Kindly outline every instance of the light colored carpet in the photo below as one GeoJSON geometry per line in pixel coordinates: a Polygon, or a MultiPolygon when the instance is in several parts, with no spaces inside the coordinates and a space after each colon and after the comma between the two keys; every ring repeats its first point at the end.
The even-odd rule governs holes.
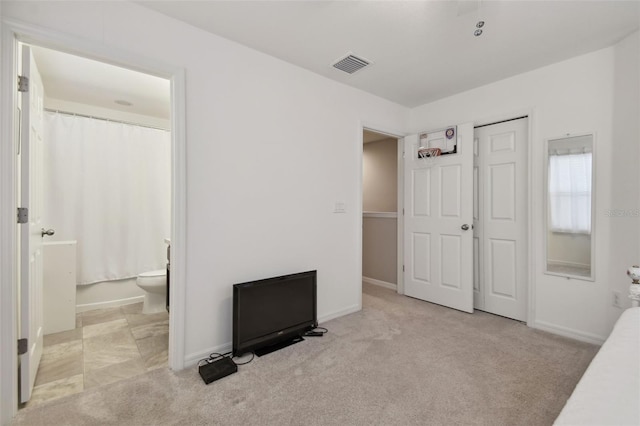
{"type": "Polygon", "coordinates": [[[194,368],[176,373],[163,369],[20,411],[14,423],[18,425],[165,425],[473,425],[551,425],[598,348],[594,346],[531,329],[518,322],[481,312],[471,315],[398,295],[391,290],[364,285],[363,311],[325,323],[330,332],[322,338],[308,338],[303,342],[254,360],[251,364],[239,367],[239,372],[209,385],[204,384],[194,368]]]}

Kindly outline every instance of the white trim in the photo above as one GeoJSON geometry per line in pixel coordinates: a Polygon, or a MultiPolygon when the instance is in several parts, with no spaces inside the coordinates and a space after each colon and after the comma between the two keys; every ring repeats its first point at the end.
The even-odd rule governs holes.
{"type": "MultiPolygon", "coordinates": [[[[398,175],[397,208],[399,213],[404,206],[403,194],[404,186],[404,163],[403,159],[404,145],[404,136],[407,134],[397,129],[390,129],[378,126],[364,121],[359,121],[359,134],[357,140],[359,141],[358,154],[358,169],[359,171],[357,184],[358,186],[358,212],[360,215],[358,219],[358,252],[357,254],[359,262],[357,270],[362,271],[362,264],[363,252],[362,248],[363,234],[363,220],[364,216],[363,203],[363,162],[364,158],[363,137],[364,130],[367,130],[386,135],[397,140],[398,146],[398,175]]],[[[395,214],[398,219],[397,224],[397,279],[400,284],[397,289],[398,293],[404,294],[404,288],[403,284],[404,276],[402,269],[404,240],[403,228],[404,224],[402,215],[395,214]]],[[[360,290],[359,299],[360,310],[362,306],[362,293],[360,290]]]]}
{"type": "Polygon", "coordinates": [[[546,138],[544,141],[543,164],[543,214],[544,212],[543,223],[543,270],[545,274],[570,278],[586,281],[596,282],[596,252],[597,248],[596,239],[596,209],[598,192],[596,187],[597,157],[597,134],[594,130],[590,132],[572,133],[566,133],[560,136],[546,138]],[[548,160],[549,142],[567,138],[584,137],[591,136],[592,140],[592,171],[591,194],[591,228],[590,237],[591,265],[587,265],[590,270],[590,276],[582,276],[548,271],[547,264],[554,261],[548,261],[548,234],[547,232],[550,227],[547,213],[549,208],[548,203],[548,177],[549,169],[548,160]]]}
{"type": "Polygon", "coordinates": [[[397,286],[396,290],[398,294],[404,295],[404,184],[404,158],[405,142],[404,138],[398,138],[397,155],[397,169],[398,173],[397,180],[397,210],[398,214],[397,219],[397,259],[396,264],[397,274],[396,278],[397,286]]]}
{"type": "Polygon", "coordinates": [[[76,305],[76,313],[79,313],[99,309],[122,306],[137,303],[144,302],[144,295],[142,296],[136,296],[134,297],[109,301],[92,303],[82,304],[76,305]]]}
{"type": "Polygon", "coordinates": [[[398,139],[402,139],[406,133],[400,131],[396,129],[386,129],[380,130],[380,128],[374,125],[370,126],[364,121],[360,123],[363,131],[366,130],[387,136],[390,138],[398,139]]]}
{"type": "Polygon", "coordinates": [[[606,337],[584,332],[566,327],[555,325],[547,322],[536,320],[531,327],[544,331],[570,338],[581,341],[598,345],[602,345],[606,339],[606,337]]]}
{"type": "Polygon", "coordinates": [[[536,269],[538,254],[536,242],[536,226],[538,214],[542,214],[541,212],[535,213],[540,208],[534,209],[535,204],[535,194],[538,194],[539,186],[535,183],[539,183],[538,169],[534,167],[535,155],[534,146],[536,145],[535,141],[535,130],[537,127],[537,112],[535,108],[531,108],[528,113],[529,138],[528,141],[528,172],[528,212],[527,210],[528,218],[527,241],[528,251],[528,273],[529,279],[527,292],[528,300],[527,318],[526,322],[529,327],[532,327],[536,317],[536,296],[536,269]]]}
{"type": "Polygon", "coordinates": [[[17,311],[17,269],[16,180],[17,160],[14,141],[14,109],[17,104],[17,92],[13,90],[17,78],[15,64],[17,60],[17,48],[12,29],[2,21],[2,43],[0,63],[1,68],[0,97],[0,253],[0,416],[0,424],[9,424],[17,409],[18,368],[17,341],[18,332],[17,311]]]}
{"type": "Polygon", "coordinates": [[[318,324],[322,324],[337,318],[353,313],[360,311],[362,309],[362,305],[353,305],[344,309],[328,313],[318,318],[318,324]]]}
{"type": "Polygon", "coordinates": [[[209,357],[209,355],[213,353],[217,353],[224,354],[232,351],[232,342],[228,342],[223,344],[215,346],[205,350],[203,350],[186,355],[184,364],[184,368],[189,368],[194,366],[201,360],[209,357]]]}
{"type": "Polygon", "coordinates": [[[186,252],[187,212],[186,145],[186,91],[185,70],[181,68],[174,71],[171,81],[171,92],[172,106],[171,117],[172,139],[172,218],[170,264],[170,296],[169,349],[168,357],[171,370],[182,370],[185,365],[185,331],[186,323],[185,318],[186,308],[186,267],[187,257],[186,252]]]}
{"type": "Polygon", "coordinates": [[[367,277],[362,276],[362,281],[370,284],[382,287],[396,291],[397,291],[397,286],[396,284],[368,277],[367,277]]]}
{"type": "Polygon", "coordinates": [[[393,219],[397,219],[398,215],[397,212],[370,212],[366,211],[364,212],[363,213],[363,218],[378,218],[393,219]]]}
{"type": "MultiPolygon", "coordinates": [[[[356,228],[356,265],[355,276],[361,275],[363,264],[363,230],[364,224],[363,211],[364,195],[363,191],[364,185],[364,180],[363,176],[364,172],[364,139],[363,135],[364,131],[364,127],[360,121],[357,127],[358,133],[356,139],[358,141],[357,152],[358,163],[357,165],[356,198],[356,219],[357,223],[356,228]]],[[[352,284],[360,289],[357,293],[357,302],[358,310],[362,309],[362,281],[352,284]]]]}
{"type": "Polygon", "coordinates": [[[0,275],[0,371],[2,377],[0,388],[0,424],[8,423],[15,414],[17,409],[17,305],[17,292],[16,201],[16,166],[13,145],[10,141],[14,140],[16,93],[16,48],[19,41],[59,50],[166,78],[171,79],[172,119],[172,197],[171,304],[169,350],[169,365],[172,370],[184,369],[184,352],[186,284],[186,188],[185,71],[178,66],[157,61],[107,46],[99,42],[70,36],[44,28],[4,18],[2,22],[2,48],[0,61],[2,68],[0,118],[0,169],[0,275]]]}

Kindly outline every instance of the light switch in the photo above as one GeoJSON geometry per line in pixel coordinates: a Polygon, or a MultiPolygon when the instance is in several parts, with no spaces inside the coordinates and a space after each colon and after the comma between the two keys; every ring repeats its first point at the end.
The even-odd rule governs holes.
{"type": "Polygon", "coordinates": [[[345,203],[341,202],[335,202],[334,207],[334,213],[344,213],[346,212],[345,203]]]}

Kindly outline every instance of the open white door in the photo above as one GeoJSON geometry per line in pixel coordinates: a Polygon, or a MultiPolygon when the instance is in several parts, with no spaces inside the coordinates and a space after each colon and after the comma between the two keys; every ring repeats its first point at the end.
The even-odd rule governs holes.
{"type": "Polygon", "coordinates": [[[20,401],[24,403],[30,399],[43,349],[43,282],[42,217],[43,191],[42,173],[43,163],[43,85],[32,54],[28,46],[22,46],[22,75],[26,91],[21,92],[21,206],[28,209],[28,221],[20,226],[20,339],[26,339],[26,351],[20,355],[20,401]]]}
{"type": "Polygon", "coordinates": [[[473,123],[457,125],[456,153],[436,157],[430,164],[418,158],[419,139],[417,134],[405,137],[404,250],[404,285],[406,295],[471,313],[473,309],[473,264],[472,233],[473,185],[473,123]]]}

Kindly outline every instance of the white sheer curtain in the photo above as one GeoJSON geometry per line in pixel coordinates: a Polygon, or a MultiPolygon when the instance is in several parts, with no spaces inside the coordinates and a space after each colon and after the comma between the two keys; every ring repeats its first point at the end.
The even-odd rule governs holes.
{"type": "Polygon", "coordinates": [[[591,234],[591,214],[592,152],[572,152],[560,153],[550,153],[549,160],[549,187],[550,217],[551,231],[558,232],[591,234]]]}
{"type": "Polygon", "coordinates": [[[166,246],[163,239],[170,235],[170,134],[166,131],[65,114],[46,112],[45,117],[45,163],[44,172],[45,192],[44,217],[46,227],[55,229],[54,240],[78,240],[78,285],[134,277],[141,272],[164,268],[166,264],[166,246]]]}

